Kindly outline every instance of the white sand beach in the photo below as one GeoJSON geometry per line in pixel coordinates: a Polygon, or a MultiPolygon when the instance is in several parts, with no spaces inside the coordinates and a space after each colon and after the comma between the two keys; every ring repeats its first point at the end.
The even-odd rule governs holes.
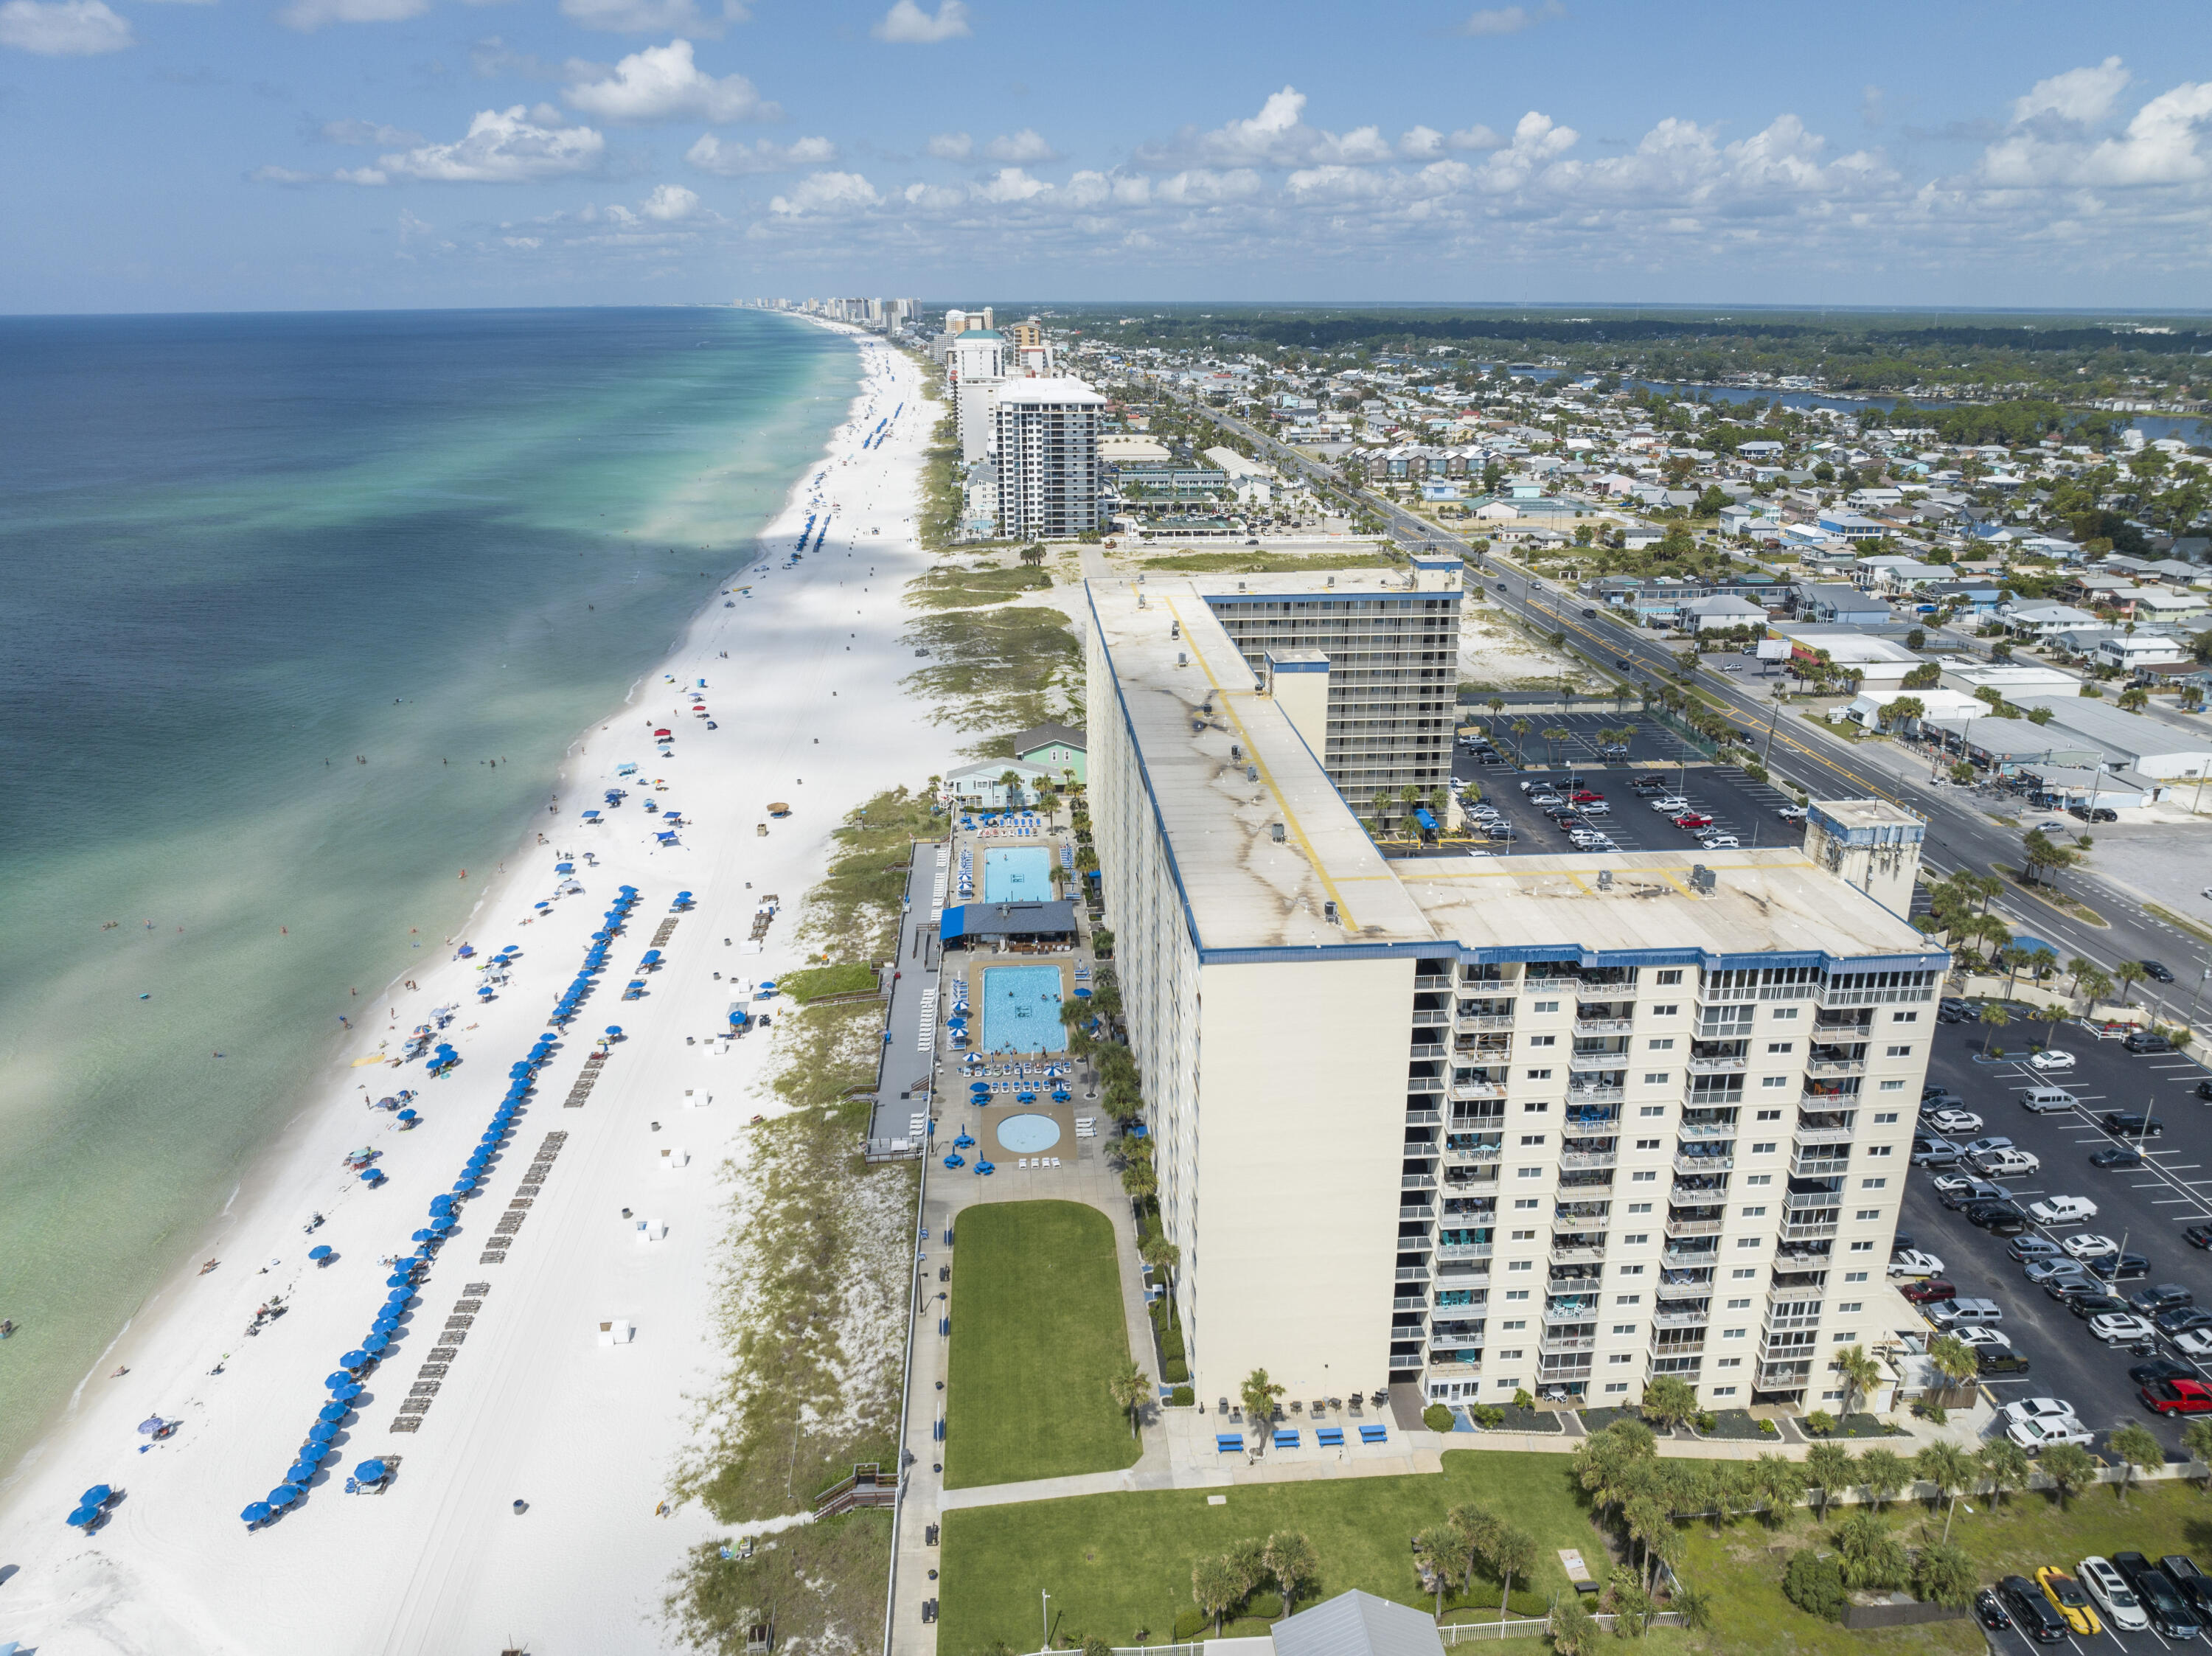
{"type": "Polygon", "coordinates": [[[771,1036],[717,1040],[737,986],[798,964],[797,912],[842,813],[875,792],[950,767],[957,742],[902,693],[902,584],[928,565],[915,538],[920,471],[933,417],[913,362],[862,337],[866,379],[850,416],[741,571],[670,658],[580,740],[562,774],[558,811],[530,823],[465,932],[477,959],[442,962],[390,998],[351,1055],[398,1049],[432,1007],[451,1004],[458,1069],[433,1081],[420,1065],[352,1068],[329,1078],[223,1219],[87,1377],[68,1416],[0,1497],[0,1635],[46,1656],[240,1653],[659,1652],[675,1645],[659,1623],[662,1592],[687,1547],[718,1532],[696,1506],[657,1513],[690,1428],[690,1404],[718,1367],[708,1321],[725,1158],[743,1159],[749,1118],[776,1108],[760,1083],[771,1036]],[[280,1483],[327,1397],[324,1377],[365,1338],[386,1295],[386,1267],[455,1180],[621,884],[638,887],[640,902],[505,1147],[423,1283],[408,1322],[304,1501],[251,1533],[239,1513],[280,1483]],[[416,1434],[389,1429],[455,1303],[481,1299],[416,1434]],[[568,1135],[501,1264],[479,1259],[533,1155],[550,1132],[568,1135]],[[100,1483],[121,1494],[91,1535],[64,1526],[81,1490],[100,1483]],[[563,1107],[601,1029],[623,1028],[581,1108],[563,1107]],[[833,513],[826,547],[785,567],[815,498],[833,513]],[[495,1000],[477,1004],[483,958],[511,943],[522,950],[495,1000]],[[400,1468],[381,1493],[343,1492],[357,1463],[396,1453],[400,1468]],[[681,889],[694,894],[652,974],[633,971],[681,889]],[[757,901],[775,893],[784,907],[760,954],[744,951],[757,901]],[[645,798],[683,808],[678,845],[659,846],[645,798]],[[373,1147],[387,1182],[372,1190],[342,1164],[355,1147],[373,1147]],[[556,851],[574,852],[581,894],[554,900],[556,851]],[[414,1087],[418,1127],[363,1105],[414,1087]],[[579,822],[616,785],[631,795],[597,828],[579,822]],[[151,1447],[137,1426],[156,1413],[182,1423],[151,1447]],[[249,1338],[256,1308],[280,1295],[288,1312],[249,1338]],[[602,1320],[632,1323],[629,1344],[599,1344],[602,1320]],[[861,444],[900,403],[905,409],[877,446],[861,444]],[[703,682],[711,731],[684,694],[703,682]],[[673,730],[672,756],[659,758],[652,730],[673,730]],[[793,808],[759,837],[771,800],[793,808]],[[666,1228],[659,1240],[637,1240],[638,1219],[666,1228]],[[646,979],[643,999],[620,998],[631,977],[646,979]]]}

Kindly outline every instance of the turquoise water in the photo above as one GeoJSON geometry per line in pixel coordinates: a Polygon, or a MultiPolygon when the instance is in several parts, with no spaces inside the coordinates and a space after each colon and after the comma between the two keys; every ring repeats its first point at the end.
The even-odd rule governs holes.
{"type": "Polygon", "coordinates": [[[981,973],[981,1052],[1022,1053],[1058,1052],[1066,1049],[1066,1029],[1060,1021],[1060,973],[1057,967],[991,967],[981,973]]]}
{"type": "Polygon", "coordinates": [[[588,722],[614,707],[750,553],[751,539],[846,410],[858,379],[852,347],[826,332],[753,312],[663,310],[0,320],[0,1312],[21,1326],[0,1348],[0,1469],[10,1465],[155,1284],[216,1213],[343,1037],[337,1022],[452,932],[552,789],[563,749],[588,722]]]}
{"type": "Polygon", "coordinates": [[[1002,1150],[1018,1156],[1032,1155],[1048,1149],[1059,1142],[1062,1132],[1057,1122],[1048,1115],[1026,1113],[1001,1119],[994,1131],[1002,1150]]]}
{"type": "Polygon", "coordinates": [[[990,902],[1048,901],[1053,896],[1050,880],[1051,853],[1044,848],[1021,847],[988,850],[985,854],[983,900],[990,902]]]}

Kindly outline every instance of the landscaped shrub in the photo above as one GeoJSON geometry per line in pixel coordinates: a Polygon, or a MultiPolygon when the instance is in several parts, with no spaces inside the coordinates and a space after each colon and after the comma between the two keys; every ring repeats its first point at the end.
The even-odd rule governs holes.
{"type": "Polygon", "coordinates": [[[1432,1403],[1425,1409],[1422,1418],[1424,1425],[1431,1432],[1444,1433],[1453,1430],[1455,1422],[1455,1416],[1449,1408],[1440,1403],[1432,1403]]]}
{"type": "Polygon", "coordinates": [[[1808,1549],[1793,1554],[1784,1573],[1783,1591],[1790,1601],[1806,1612],[1832,1621],[1839,1621],[1848,1599],[1840,1568],[1836,1560],[1808,1549]]]}
{"type": "Polygon", "coordinates": [[[1187,1384],[1175,1386],[1172,1389],[1170,1400],[1172,1406],[1191,1406],[1195,1401],[1194,1387],[1187,1384]]]}
{"type": "Polygon", "coordinates": [[[1484,1429],[1495,1429],[1503,1424],[1505,1417],[1504,1410],[1498,1406],[1488,1404],[1476,1404],[1469,1410],[1470,1416],[1477,1426],[1484,1429]]]}

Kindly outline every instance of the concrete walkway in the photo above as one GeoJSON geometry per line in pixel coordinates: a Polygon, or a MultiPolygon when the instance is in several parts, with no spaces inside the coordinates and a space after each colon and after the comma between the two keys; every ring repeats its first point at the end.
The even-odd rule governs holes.
{"type": "Polygon", "coordinates": [[[913,1118],[929,1110],[927,1088],[933,1076],[938,1010],[939,950],[938,937],[945,890],[949,875],[949,851],[945,845],[916,841],[913,850],[886,1022],[886,1036],[868,1134],[872,1145],[908,1138],[913,1118]]]}

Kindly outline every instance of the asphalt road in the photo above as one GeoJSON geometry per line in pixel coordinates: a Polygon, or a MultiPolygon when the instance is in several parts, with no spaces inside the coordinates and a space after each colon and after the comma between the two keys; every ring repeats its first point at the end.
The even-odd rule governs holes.
{"type": "MultiPolygon", "coordinates": [[[[2212,1222],[2212,1103],[2196,1099],[2194,1089],[2212,1072],[2179,1054],[2135,1055],[2076,1025],[2060,1025],[2053,1044],[2076,1055],[2071,1074],[2041,1077],[2020,1061],[1984,1061],[1978,1054],[1990,1030],[1970,1023],[1936,1027],[1929,1083],[1948,1088],[1984,1119],[1983,1134],[2006,1136],[2041,1160],[2037,1174],[2002,1182],[2021,1205],[2053,1195],[2083,1196],[2098,1204],[2098,1214],[2084,1225],[2029,1229],[2057,1243],[2086,1231],[2100,1234],[2150,1261],[2147,1277],[2116,1289],[2123,1298],[2148,1283],[2178,1283],[2191,1289],[2198,1304],[2212,1309],[2212,1257],[2185,1242],[2180,1233],[2188,1225],[2212,1222]],[[2095,1120],[2106,1109],[2146,1109],[2166,1124],[2163,1135],[2143,1144],[2148,1167],[2104,1170],[2089,1165],[2088,1156],[2115,1143],[2095,1120]],[[2081,1101],[2079,1111],[2033,1114],[2018,1103],[2026,1089],[2058,1085],[2081,1101]]],[[[1940,1204],[1929,1171],[1911,1169],[1898,1228],[1940,1259],[1961,1296],[1993,1299],[2003,1309],[2002,1328],[2032,1366],[2029,1374],[1986,1382],[2000,1402],[2046,1394],[2069,1400],[2089,1427],[2104,1433],[2131,1420],[2146,1423],[2169,1448],[2179,1447],[2181,1424],[2148,1414],[2126,1371],[2145,1359],[2104,1347],[2070,1311],[2026,1279],[2005,1239],[1990,1236],[1940,1204]]],[[[2029,1031],[2016,1026],[1996,1032],[1996,1045],[2023,1048],[2029,1031]]],[[[2191,1362],[2161,1341],[2161,1356],[2191,1362]]],[[[2212,1364],[2195,1363],[2200,1373],[2212,1380],[2212,1364]]]]}
{"type": "MultiPolygon", "coordinates": [[[[1767,758],[1768,767],[1818,798],[1881,797],[1913,810],[1929,824],[1923,862],[1932,877],[2019,862],[2020,838],[1938,790],[1911,790],[1855,763],[1847,746],[1778,711],[1752,674],[1748,684],[1710,665],[1698,674],[1697,685],[1767,758]]],[[[1543,631],[1565,634],[1569,650],[1649,686],[1669,681],[1678,668],[1674,647],[1603,614],[1585,617],[1580,595],[1558,588],[1495,556],[1477,556],[1465,538],[1413,516],[1392,501],[1347,485],[1334,467],[1320,465],[1266,433],[1218,409],[1207,415],[1253,442],[1281,466],[1358,500],[1380,516],[1402,543],[1434,544],[1465,557],[1492,599],[1543,631]]],[[[2124,960],[2150,958],[2164,961],[2181,980],[2176,1008],[2189,1013],[2188,991],[2212,965],[2212,949],[2143,913],[2135,900],[2085,869],[2069,874],[2069,889],[2112,923],[2101,929],[2012,893],[1996,907],[2014,928],[2051,942],[2063,960],[2080,955],[2111,967],[2124,960]]]]}

